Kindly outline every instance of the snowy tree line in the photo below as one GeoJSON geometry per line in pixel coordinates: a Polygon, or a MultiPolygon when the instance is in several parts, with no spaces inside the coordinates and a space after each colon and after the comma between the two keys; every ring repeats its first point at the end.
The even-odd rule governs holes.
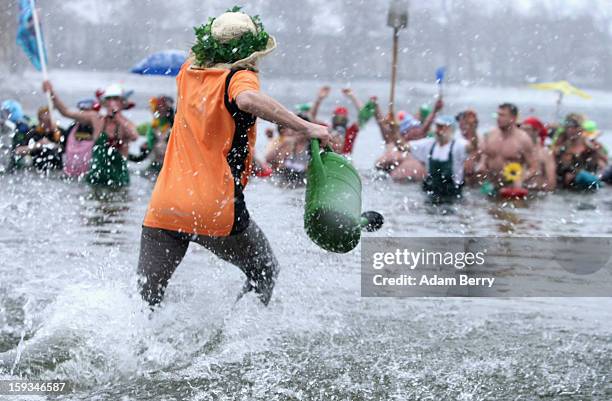
{"type": "MultiPolygon", "coordinates": [[[[435,67],[447,65],[450,81],[483,84],[522,84],[526,81],[568,79],[580,85],[612,88],[612,78],[606,68],[612,64],[612,13],[593,2],[592,12],[567,13],[551,12],[551,7],[562,7],[564,2],[534,2],[534,8],[528,13],[511,6],[483,7],[480,0],[440,0],[439,6],[411,7],[409,29],[402,32],[400,40],[400,78],[414,80],[432,80],[435,67]]],[[[387,1],[351,1],[325,2],[310,0],[298,8],[293,1],[258,1],[246,5],[246,12],[260,13],[269,32],[277,37],[279,44],[276,56],[266,59],[264,69],[267,75],[332,79],[386,78],[389,74],[391,31],[386,25],[387,1]],[[312,13],[305,12],[308,3],[312,13]]],[[[185,0],[174,2],[151,1],[145,2],[107,1],[107,7],[91,18],[75,11],[79,3],[56,0],[40,0],[51,68],[125,70],[150,52],[169,48],[188,49],[193,41],[192,25],[222,11],[227,5],[218,1],[204,8],[199,1],[185,0]]],[[[14,73],[29,67],[25,58],[14,44],[17,6],[15,0],[7,0],[0,7],[0,65],[14,73]]]]}

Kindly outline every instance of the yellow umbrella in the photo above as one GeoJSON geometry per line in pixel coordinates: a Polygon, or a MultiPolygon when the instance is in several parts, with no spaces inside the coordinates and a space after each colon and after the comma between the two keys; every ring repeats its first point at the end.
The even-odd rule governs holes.
{"type": "Polygon", "coordinates": [[[556,91],[559,95],[557,102],[557,108],[556,112],[558,118],[559,116],[560,108],[562,100],[564,95],[572,95],[580,97],[584,99],[593,99],[590,95],[574,86],[567,81],[563,80],[563,81],[550,82],[531,84],[529,86],[535,89],[542,90],[556,91]]]}

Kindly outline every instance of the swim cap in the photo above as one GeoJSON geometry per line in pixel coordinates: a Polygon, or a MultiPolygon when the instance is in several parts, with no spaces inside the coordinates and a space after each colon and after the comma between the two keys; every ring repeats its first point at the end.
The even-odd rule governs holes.
{"type": "Polygon", "coordinates": [[[598,129],[598,127],[595,121],[591,120],[587,120],[583,122],[582,126],[585,131],[590,132],[596,132],[598,129]]]}
{"type": "Polygon", "coordinates": [[[413,116],[409,114],[406,114],[404,118],[400,123],[399,125],[400,133],[403,134],[407,131],[413,128],[419,127],[421,126],[421,122],[413,116]]]}
{"type": "Polygon", "coordinates": [[[523,125],[529,125],[535,129],[538,134],[540,138],[541,144],[543,145],[545,140],[548,136],[548,132],[544,125],[538,118],[532,116],[527,118],[521,123],[521,127],[523,125]]]}
{"type": "Polygon", "coordinates": [[[19,102],[15,100],[10,99],[4,101],[0,107],[1,110],[8,112],[8,118],[11,122],[16,123],[24,119],[23,108],[19,102]]]}
{"type": "Polygon", "coordinates": [[[598,127],[596,122],[592,120],[587,120],[583,122],[582,126],[583,130],[584,130],[583,135],[588,138],[595,138],[599,136],[599,132],[598,127]]]}
{"type": "Polygon", "coordinates": [[[454,128],[456,124],[455,119],[454,117],[447,115],[440,115],[442,116],[438,116],[435,120],[435,124],[438,125],[445,126],[449,126],[454,128]]]}
{"type": "Polygon", "coordinates": [[[301,113],[306,113],[310,111],[312,107],[312,103],[308,102],[309,103],[301,103],[294,106],[294,107],[298,114],[301,113]]]}
{"type": "Polygon", "coordinates": [[[348,109],[344,107],[340,106],[338,107],[336,107],[333,113],[336,116],[343,116],[348,117],[348,109]]]}
{"type": "Polygon", "coordinates": [[[424,104],[420,106],[419,112],[420,116],[422,122],[423,121],[431,114],[432,110],[431,106],[428,105],[428,104],[424,104]]]}

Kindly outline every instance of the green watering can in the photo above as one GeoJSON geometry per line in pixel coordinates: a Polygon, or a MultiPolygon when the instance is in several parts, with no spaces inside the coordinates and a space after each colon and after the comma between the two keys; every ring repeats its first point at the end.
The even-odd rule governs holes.
{"type": "Polygon", "coordinates": [[[312,241],[324,249],[332,252],[345,253],[355,248],[359,242],[362,228],[368,231],[376,231],[382,226],[384,219],[379,213],[372,211],[361,213],[361,180],[355,168],[347,159],[328,148],[321,153],[318,140],[311,140],[311,159],[308,167],[304,221],[305,230],[312,241]]]}

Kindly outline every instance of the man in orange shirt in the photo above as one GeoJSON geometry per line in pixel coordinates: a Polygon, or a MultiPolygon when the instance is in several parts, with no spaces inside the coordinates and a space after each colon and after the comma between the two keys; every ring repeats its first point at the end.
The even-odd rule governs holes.
{"type": "Polygon", "coordinates": [[[189,58],[182,67],[177,79],[178,101],[176,114],[162,169],[156,183],[143,224],[138,270],[141,295],[152,307],[161,302],[168,281],[185,254],[190,242],[197,242],[221,258],[239,267],[248,278],[243,292],[254,290],[265,305],[269,303],[278,269],[278,263],[264,234],[249,216],[244,200],[243,191],[249,176],[256,137],[255,120],[259,117],[297,131],[310,138],[318,138],[326,145],[330,138],[326,127],[304,121],[270,97],[260,92],[256,65],[258,60],[276,47],[275,39],[264,31],[260,20],[235,9],[215,18],[196,30],[197,41],[189,58]]]}

